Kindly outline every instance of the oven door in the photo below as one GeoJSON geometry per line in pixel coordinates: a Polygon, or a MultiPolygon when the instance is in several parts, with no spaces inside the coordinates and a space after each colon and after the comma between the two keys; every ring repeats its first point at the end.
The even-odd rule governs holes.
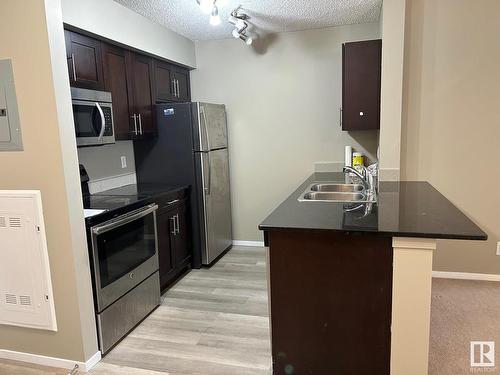
{"type": "Polygon", "coordinates": [[[91,228],[95,287],[98,313],[121,297],[152,274],[158,270],[156,215],[157,205],[153,204],[91,228]]]}
{"type": "Polygon", "coordinates": [[[112,111],[112,106],[110,103],[83,101],[85,100],[73,100],[73,113],[76,137],[77,139],[77,146],[99,145],[113,143],[115,142],[112,111]]]}

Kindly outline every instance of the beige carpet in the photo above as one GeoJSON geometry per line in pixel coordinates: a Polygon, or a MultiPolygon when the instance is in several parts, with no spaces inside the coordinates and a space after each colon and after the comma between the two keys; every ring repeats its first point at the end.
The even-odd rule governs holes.
{"type": "Polygon", "coordinates": [[[465,280],[433,279],[432,290],[431,331],[429,366],[429,375],[456,375],[476,373],[484,373],[487,369],[489,374],[500,374],[500,282],[471,281],[465,280]],[[470,341],[496,341],[496,368],[482,369],[471,371],[470,360],[470,341]]]}

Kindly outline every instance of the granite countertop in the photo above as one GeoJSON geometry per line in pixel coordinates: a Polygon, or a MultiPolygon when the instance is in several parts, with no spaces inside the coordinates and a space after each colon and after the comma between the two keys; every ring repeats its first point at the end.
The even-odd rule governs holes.
{"type": "Polygon", "coordinates": [[[445,239],[486,240],[488,235],[430,184],[426,182],[380,182],[377,203],[372,205],[371,210],[366,211],[366,204],[353,211],[345,211],[353,206],[352,204],[325,202],[300,202],[296,199],[312,184],[316,182],[336,182],[345,183],[345,175],[341,173],[316,173],[311,176],[284,201],[260,224],[259,228],[264,231],[277,230],[329,230],[333,231],[366,233],[394,237],[415,237],[445,239]]]}
{"type": "Polygon", "coordinates": [[[101,192],[83,197],[84,209],[89,210],[94,210],[94,214],[85,218],[87,226],[95,224],[104,221],[154,202],[164,196],[175,196],[180,194],[190,186],[178,185],[156,184],[132,184],[101,192]]]}

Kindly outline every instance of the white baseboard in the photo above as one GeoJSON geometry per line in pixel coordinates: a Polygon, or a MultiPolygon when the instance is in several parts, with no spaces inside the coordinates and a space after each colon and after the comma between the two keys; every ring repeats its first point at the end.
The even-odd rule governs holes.
{"type": "Polygon", "coordinates": [[[433,271],[432,273],[432,277],[437,278],[455,279],[470,280],[493,281],[500,281],[500,275],[492,274],[470,273],[453,272],[433,271]]]}
{"type": "Polygon", "coordinates": [[[70,360],[27,353],[0,349],[0,359],[4,359],[29,363],[35,364],[43,366],[62,368],[71,370],[78,364],[78,370],[82,372],[87,372],[101,360],[101,352],[99,351],[93,355],[90,359],[85,362],[74,361],[70,360]]]}
{"type": "Polygon", "coordinates": [[[264,242],[262,241],[249,241],[233,240],[233,245],[236,246],[258,247],[264,247],[264,242]]]}

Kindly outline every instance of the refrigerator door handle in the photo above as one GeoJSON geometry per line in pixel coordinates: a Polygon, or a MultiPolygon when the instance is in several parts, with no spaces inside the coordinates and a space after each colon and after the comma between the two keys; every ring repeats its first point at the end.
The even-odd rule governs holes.
{"type": "Polygon", "coordinates": [[[206,187],[205,185],[205,190],[207,195],[210,195],[211,193],[211,167],[210,152],[208,152],[206,153],[208,164],[208,172],[207,170],[208,178],[208,182],[206,187]]]}
{"type": "Polygon", "coordinates": [[[210,142],[208,131],[208,126],[206,117],[204,109],[200,108],[200,111],[203,118],[203,130],[205,134],[205,138],[207,149],[204,151],[211,151],[210,142]]]}

